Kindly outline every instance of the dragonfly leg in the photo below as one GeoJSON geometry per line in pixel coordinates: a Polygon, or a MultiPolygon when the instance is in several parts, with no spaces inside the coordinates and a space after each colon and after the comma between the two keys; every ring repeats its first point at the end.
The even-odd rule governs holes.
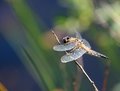
{"type": "Polygon", "coordinates": [[[70,53],[65,51],[66,54],[69,55],[70,55],[70,53]]]}

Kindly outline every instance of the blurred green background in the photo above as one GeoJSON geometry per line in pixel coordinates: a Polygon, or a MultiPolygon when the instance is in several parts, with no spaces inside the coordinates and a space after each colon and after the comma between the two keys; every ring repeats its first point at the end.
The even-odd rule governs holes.
{"type": "Polygon", "coordinates": [[[92,80],[93,80],[100,91],[120,91],[120,66],[119,68],[120,60],[120,0],[1,0],[0,3],[0,87],[1,91],[94,91],[94,89],[90,83],[87,79],[77,67],[75,63],[71,62],[66,64],[61,63],[60,58],[66,53],[62,52],[55,52],[52,48],[57,42],[51,32],[52,28],[61,40],[65,35],[73,35],[76,30],[80,32],[83,37],[89,41],[93,49],[108,56],[109,58],[110,66],[108,70],[109,75],[105,76],[105,72],[107,65],[106,60],[101,59],[87,55],[86,54],[81,58],[79,60],[80,64],[85,67],[84,68],[92,80]],[[105,88],[107,90],[103,90],[104,80],[105,77],[107,77],[107,82],[105,88]]]}

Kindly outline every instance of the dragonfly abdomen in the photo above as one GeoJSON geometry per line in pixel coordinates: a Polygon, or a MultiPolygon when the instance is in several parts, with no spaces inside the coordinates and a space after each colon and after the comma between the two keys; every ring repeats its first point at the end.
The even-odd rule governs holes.
{"type": "Polygon", "coordinates": [[[96,57],[108,59],[108,57],[104,55],[93,50],[92,50],[89,52],[87,53],[93,56],[97,56],[96,57]]]}

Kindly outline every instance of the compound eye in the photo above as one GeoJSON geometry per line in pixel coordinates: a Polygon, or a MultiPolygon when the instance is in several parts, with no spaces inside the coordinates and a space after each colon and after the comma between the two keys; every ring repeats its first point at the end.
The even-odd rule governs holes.
{"type": "Polygon", "coordinates": [[[70,37],[66,36],[68,37],[64,37],[63,39],[63,43],[65,43],[69,42],[70,37]]]}
{"type": "Polygon", "coordinates": [[[66,39],[63,39],[63,43],[67,43],[66,39]]]}
{"type": "Polygon", "coordinates": [[[67,40],[71,38],[69,37],[67,37],[67,40]]]}

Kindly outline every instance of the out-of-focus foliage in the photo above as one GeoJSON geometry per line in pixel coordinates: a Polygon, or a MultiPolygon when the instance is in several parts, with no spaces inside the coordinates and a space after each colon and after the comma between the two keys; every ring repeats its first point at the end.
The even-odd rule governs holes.
{"type": "MultiPolygon", "coordinates": [[[[53,52],[52,47],[55,43],[57,43],[52,34],[51,31],[44,33],[42,25],[40,27],[37,20],[37,14],[35,14],[33,10],[28,6],[27,0],[6,0],[11,7],[17,18],[18,19],[17,24],[13,20],[13,24],[9,24],[5,21],[6,26],[1,27],[5,30],[1,32],[5,36],[16,51],[17,55],[18,54],[25,65],[29,70],[35,79],[42,88],[45,91],[79,91],[80,81],[81,75],[79,74],[75,64],[72,62],[66,65],[60,63],[60,57],[64,54],[53,52]],[[75,86],[77,86],[77,88],[79,90],[75,90],[75,86]]],[[[110,59],[111,63],[110,72],[110,76],[108,80],[108,88],[107,86],[108,91],[119,91],[119,87],[120,79],[120,66],[119,68],[120,60],[120,50],[119,46],[120,38],[120,3],[119,1],[111,3],[112,4],[104,3],[100,3],[100,6],[96,8],[93,1],[89,0],[59,0],[60,3],[62,7],[64,7],[68,8],[68,16],[56,16],[54,23],[56,31],[56,32],[60,38],[63,34],[64,35],[63,31],[57,31],[57,29],[60,30],[65,30],[68,32],[77,30],[78,31],[82,31],[86,30],[86,34],[88,38],[94,42],[101,52],[105,53],[110,59]]],[[[84,88],[80,87],[85,90],[82,91],[90,91],[89,87],[82,86],[86,88],[84,88]]]]}
{"type": "Polygon", "coordinates": [[[91,0],[59,0],[63,6],[69,8],[68,15],[69,13],[69,17],[68,17],[63,21],[61,23],[61,19],[60,19],[56,22],[56,26],[57,25],[61,28],[63,28],[69,31],[72,31],[78,29],[78,30],[82,30],[87,29],[90,24],[92,23],[93,17],[93,12],[94,14],[93,7],[93,2],[92,4],[91,0]]]}
{"type": "Polygon", "coordinates": [[[115,65],[118,65],[119,61],[117,57],[118,57],[119,53],[120,52],[116,50],[119,50],[119,43],[120,37],[119,39],[120,29],[119,31],[120,25],[120,10],[119,12],[120,6],[120,2],[115,2],[113,3],[111,5],[106,3],[102,3],[100,8],[96,9],[95,11],[96,17],[97,15],[96,20],[103,26],[107,29],[109,35],[108,36],[104,36],[106,37],[103,36],[102,38],[104,37],[104,39],[104,40],[107,39],[105,40],[109,42],[105,42],[105,43],[109,46],[105,48],[108,48],[109,51],[110,49],[111,57],[112,55],[111,60],[116,60],[111,62],[115,64],[114,66],[116,67],[120,67],[115,65]],[[113,49],[111,51],[111,48],[113,49]]]}
{"type": "Polygon", "coordinates": [[[116,1],[118,2],[115,2],[110,5],[106,3],[102,3],[100,8],[95,10],[97,11],[95,12],[97,16],[98,20],[97,18],[98,22],[99,22],[105,26],[110,28],[110,33],[113,38],[118,42],[120,42],[119,40],[120,38],[119,34],[120,36],[120,29],[119,31],[120,25],[120,10],[119,12],[120,6],[120,2],[116,1]]]}

